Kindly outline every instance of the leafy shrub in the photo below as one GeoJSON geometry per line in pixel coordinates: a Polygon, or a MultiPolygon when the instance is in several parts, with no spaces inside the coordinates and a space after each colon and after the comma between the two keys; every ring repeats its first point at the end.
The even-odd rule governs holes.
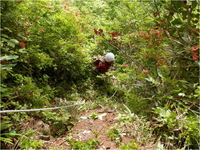
{"type": "Polygon", "coordinates": [[[13,137],[20,134],[15,133],[15,131],[14,130],[5,132],[5,130],[11,127],[13,125],[9,122],[11,121],[3,121],[2,123],[1,121],[0,128],[1,126],[0,130],[1,132],[0,141],[3,142],[4,145],[6,143],[13,144],[11,137],[13,137]]]}
{"type": "Polygon", "coordinates": [[[159,108],[155,109],[155,113],[159,115],[157,118],[154,118],[158,121],[155,125],[154,123],[154,129],[156,133],[157,131],[157,135],[161,134],[165,134],[164,135],[161,140],[165,143],[166,143],[166,147],[170,148],[188,148],[197,149],[198,147],[198,143],[197,138],[198,140],[198,134],[193,134],[199,132],[198,125],[198,119],[197,117],[188,115],[186,117],[187,110],[180,107],[176,107],[176,104],[174,104],[169,107],[170,106],[166,106],[163,108],[159,108]],[[174,107],[174,110],[171,108],[174,107]]]}
{"type": "Polygon", "coordinates": [[[90,150],[96,149],[96,147],[100,144],[98,140],[94,139],[91,139],[86,142],[85,143],[80,141],[75,141],[69,142],[70,148],[83,150],[86,149],[92,149],[90,150]]]}
{"type": "Polygon", "coordinates": [[[70,129],[70,127],[73,127],[74,126],[72,118],[70,121],[71,116],[70,114],[63,110],[58,110],[56,111],[45,111],[41,113],[40,113],[36,115],[41,115],[41,119],[45,121],[46,123],[50,125],[51,129],[51,134],[55,136],[61,135],[70,129]]]}
{"type": "MultiPolygon", "coordinates": [[[[125,103],[130,106],[130,110],[135,113],[146,116],[151,122],[153,117],[157,122],[155,124],[155,133],[158,135],[164,135],[161,139],[167,148],[197,148],[197,136],[193,134],[196,132],[199,90],[198,82],[199,64],[198,60],[199,56],[199,19],[199,4],[196,0],[192,1],[171,1],[133,2],[120,1],[78,2],[74,1],[73,5],[76,5],[79,9],[72,7],[62,6],[65,1],[42,1],[3,1],[1,7],[2,25],[1,29],[2,35],[1,48],[2,52],[1,63],[1,77],[2,79],[1,90],[2,97],[1,102],[1,109],[24,109],[34,107],[44,107],[54,105],[54,99],[57,97],[66,97],[72,100],[77,100],[83,96],[76,91],[87,91],[88,94],[92,93],[89,98],[96,99],[105,99],[109,96],[117,101],[125,103]],[[97,78],[93,79],[91,70],[89,55],[103,54],[108,51],[115,52],[116,58],[116,72],[107,75],[115,75],[116,83],[110,78],[97,88],[90,83],[97,78]],[[96,8],[102,4],[101,8],[96,8]],[[91,89],[94,87],[96,91],[91,89]]],[[[63,124],[68,125],[62,122],[62,117],[54,112],[47,112],[41,115],[36,113],[36,117],[42,118],[57,128],[63,124]]],[[[15,121],[19,122],[24,119],[27,119],[27,115],[20,113],[12,115],[7,115],[3,116],[6,121],[15,121]]],[[[68,123],[69,119],[68,114],[64,115],[62,111],[61,115],[66,117],[68,123]]],[[[65,129],[61,128],[59,134],[63,133],[65,129]]],[[[100,79],[105,78],[101,75],[100,79]]]]}
{"type": "Polygon", "coordinates": [[[17,91],[15,93],[15,95],[19,101],[21,101],[22,104],[28,104],[34,108],[35,107],[41,107],[46,104],[47,105],[49,100],[47,99],[49,98],[42,94],[42,89],[39,89],[36,85],[32,80],[30,77],[24,77],[21,75],[16,75],[18,74],[14,75],[16,78],[16,83],[18,86],[14,88],[13,87],[13,91],[17,91]]]}
{"type": "Polygon", "coordinates": [[[28,131],[21,136],[20,137],[17,145],[16,146],[17,149],[18,147],[26,149],[33,148],[33,149],[40,148],[43,146],[43,142],[41,140],[39,141],[32,139],[33,135],[34,135],[34,131],[32,130],[30,130],[28,131]]]}
{"type": "MultiPolygon", "coordinates": [[[[3,20],[1,30],[3,37],[1,43],[3,57],[1,57],[1,69],[5,69],[1,73],[3,78],[1,88],[2,95],[1,108],[3,109],[16,109],[41,108],[55,105],[53,100],[57,97],[62,97],[70,92],[71,88],[71,85],[76,84],[80,86],[84,84],[83,81],[88,78],[87,70],[89,60],[86,56],[86,50],[83,45],[86,41],[77,20],[81,19],[73,13],[73,9],[66,9],[62,7],[63,2],[51,2],[40,0],[42,1],[24,1],[18,2],[4,1],[1,6],[2,20],[3,20]],[[67,14],[69,10],[71,13],[67,14]]],[[[58,113],[49,111],[41,114],[37,112],[33,113],[16,113],[13,115],[4,114],[3,116],[6,120],[16,122],[16,123],[25,120],[31,116],[37,119],[42,119],[46,122],[51,125],[53,135],[59,135],[68,130],[73,122],[68,121],[70,117],[69,113],[63,112],[58,113]],[[57,128],[60,130],[53,130],[57,128]]],[[[26,133],[25,137],[21,137],[20,142],[21,148],[36,148],[40,146],[40,143],[34,142],[31,144],[29,140],[30,134],[26,133]]],[[[16,127],[18,132],[20,129],[16,127]]]]}
{"type": "Polygon", "coordinates": [[[121,150],[134,149],[138,149],[138,145],[133,141],[130,141],[130,144],[128,144],[122,143],[122,146],[120,148],[121,150]]]}
{"type": "MultiPolygon", "coordinates": [[[[3,33],[14,36],[18,35],[19,44],[22,48],[23,53],[20,53],[20,59],[16,60],[17,64],[13,70],[16,74],[21,74],[24,76],[31,77],[36,84],[41,87],[47,83],[52,87],[55,86],[64,87],[62,88],[58,88],[59,92],[55,94],[60,94],[64,93],[64,90],[69,90],[70,85],[80,83],[88,77],[86,70],[88,63],[88,59],[84,56],[85,51],[82,44],[86,41],[79,28],[76,22],[78,17],[72,13],[73,14],[64,15],[69,11],[73,10],[67,10],[62,8],[58,8],[62,2],[54,2],[50,4],[44,1],[38,2],[31,2],[33,1],[25,2],[26,1],[19,3],[4,2],[2,9],[5,9],[8,4],[15,9],[9,10],[7,15],[2,14],[5,18],[9,13],[9,17],[10,23],[12,20],[12,25],[5,21],[2,25],[4,28],[3,33]],[[40,84],[40,80],[44,79],[39,75],[43,74],[49,78],[44,84],[40,84]],[[15,30],[10,33],[6,31],[6,27],[8,24],[11,29],[15,28],[15,30]]],[[[14,79],[9,76],[10,82],[14,79]]]]}
{"type": "Polygon", "coordinates": [[[116,145],[119,145],[122,139],[122,136],[117,126],[115,127],[113,127],[109,128],[107,132],[106,131],[107,136],[111,138],[112,141],[115,141],[116,145]]]}

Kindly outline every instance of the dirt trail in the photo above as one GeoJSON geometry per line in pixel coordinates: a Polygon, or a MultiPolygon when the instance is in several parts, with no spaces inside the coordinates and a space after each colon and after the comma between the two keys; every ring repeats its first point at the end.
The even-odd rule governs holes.
{"type": "MultiPolygon", "coordinates": [[[[71,129],[69,134],[56,139],[52,139],[45,144],[45,147],[49,149],[55,148],[58,149],[69,149],[69,143],[68,145],[69,140],[67,140],[67,137],[70,136],[73,138],[70,141],[80,140],[78,141],[86,142],[91,139],[95,139],[95,133],[97,133],[98,134],[97,139],[98,140],[100,144],[96,149],[102,149],[100,150],[107,149],[112,149],[119,150],[122,143],[130,144],[129,142],[134,140],[134,137],[128,136],[122,136],[120,140],[120,145],[117,145],[115,140],[111,140],[110,136],[109,138],[107,132],[110,128],[116,126],[114,125],[119,125],[119,121],[116,118],[118,113],[115,111],[110,110],[106,110],[100,107],[93,110],[90,110],[86,112],[82,112],[79,120],[77,124],[71,129]],[[90,116],[92,117],[92,114],[94,114],[94,111],[99,117],[95,119],[89,117],[90,116]]],[[[124,132],[130,132],[130,129],[126,128],[125,127],[124,132]]],[[[138,149],[149,149],[149,147],[141,147],[138,149]]],[[[94,115],[93,115],[94,118],[96,116],[94,115]]]]}

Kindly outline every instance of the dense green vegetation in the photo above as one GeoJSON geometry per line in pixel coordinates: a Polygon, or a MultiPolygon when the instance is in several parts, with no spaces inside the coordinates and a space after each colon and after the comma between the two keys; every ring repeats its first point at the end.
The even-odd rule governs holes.
{"type": "MultiPolygon", "coordinates": [[[[111,106],[125,104],[130,110],[144,121],[149,121],[156,140],[160,140],[164,149],[199,149],[199,131],[198,127],[200,86],[199,85],[199,28],[199,16],[200,10],[198,1],[171,1],[167,0],[159,1],[145,1],[141,0],[129,1],[123,0],[119,1],[111,0],[84,0],[80,1],[76,0],[34,1],[1,1],[1,110],[7,110],[41,108],[67,105],[79,101],[84,101],[85,105],[81,107],[82,110],[101,105],[107,105],[111,106]],[[109,72],[105,75],[93,76],[94,70],[91,64],[93,55],[106,55],[106,52],[112,52],[116,55],[115,70],[109,72]],[[98,80],[104,83],[99,85],[98,80]],[[105,101],[110,97],[109,102],[105,101]],[[59,99],[66,100],[63,102],[59,99]]],[[[54,137],[65,133],[70,125],[74,125],[78,109],[68,110],[41,111],[28,113],[2,113],[1,118],[1,147],[6,148],[17,146],[21,148],[41,148],[42,143],[30,139],[33,131],[21,130],[24,124],[29,120],[40,119],[50,125],[51,133],[54,137]]],[[[87,147],[93,148],[97,142],[91,146],[87,142],[87,147]]],[[[117,108],[123,111],[123,107],[117,108]]]]}

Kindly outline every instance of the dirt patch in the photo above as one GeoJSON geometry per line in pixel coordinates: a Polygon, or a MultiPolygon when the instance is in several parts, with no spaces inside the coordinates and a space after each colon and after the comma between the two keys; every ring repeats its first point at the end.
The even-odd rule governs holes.
{"type": "MultiPolygon", "coordinates": [[[[87,142],[88,140],[93,139],[97,136],[97,138],[100,143],[100,144],[97,149],[119,149],[119,146],[116,145],[115,141],[112,141],[110,137],[108,137],[107,132],[109,128],[113,127],[119,123],[115,118],[116,118],[116,112],[115,112],[111,110],[104,110],[100,108],[98,108],[94,110],[90,110],[86,112],[82,112],[80,118],[78,122],[70,131],[69,135],[73,137],[71,140],[73,141],[78,140],[83,142],[87,142]],[[97,118],[90,118],[95,112],[97,118]]],[[[67,136],[62,137],[45,142],[45,147],[59,147],[65,149],[69,148],[68,144],[67,136]]],[[[128,142],[133,139],[127,138],[123,137],[125,138],[122,138],[122,142],[128,142]]]]}
{"type": "MultiPolygon", "coordinates": [[[[116,140],[111,139],[108,135],[108,131],[113,127],[117,126],[118,129],[120,123],[116,118],[118,114],[116,111],[101,109],[103,108],[95,108],[97,109],[86,111],[88,112],[82,112],[79,120],[76,125],[72,128],[68,134],[59,138],[55,139],[53,139],[45,143],[45,148],[50,148],[69,149],[69,143],[68,145],[69,139],[66,137],[71,137],[70,141],[74,141],[77,140],[82,142],[86,142],[96,137],[100,144],[96,149],[102,150],[105,149],[113,149],[117,150],[120,149],[120,145],[121,147],[123,142],[124,143],[129,145],[131,141],[135,141],[136,137],[128,135],[129,134],[121,136],[120,140],[121,141],[117,144],[116,140]]],[[[132,132],[128,126],[124,126],[120,129],[122,129],[124,133],[128,133],[132,132]]],[[[138,145],[140,150],[141,149],[152,148],[152,145],[145,147],[141,146],[138,145]]]]}
{"type": "MultiPolygon", "coordinates": [[[[97,112],[99,116],[103,115],[103,117],[99,119],[100,118],[94,119],[81,119],[73,129],[72,128],[73,138],[75,140],[79,140],[85,142],[86,142],[91,139],[94,139],[95,137],[95,131],[98,135],[98,137],[97,138],[100,143],[100,147],[99,145],[98,149],[115,149],[117,148],[115,142],[110,139],[107,135],[106,132],[107,132],[109,128],[115,126],[118,122],[113,118],[116,118],[116,114],[113,112],[98,112],[98,109],[97,112]]],[[[93,109],[92,111],[88,111],[84,116],[89,116],[94,112],[96,112],[93,109]]]]}

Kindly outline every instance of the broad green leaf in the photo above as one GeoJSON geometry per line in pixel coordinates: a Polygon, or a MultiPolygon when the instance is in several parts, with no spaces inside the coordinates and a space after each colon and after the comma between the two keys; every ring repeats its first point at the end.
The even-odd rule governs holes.
{"type": "Polygon", "coordinates": [[[5,38],[1,38],[1,42],[4,43],[2,42],[6,42],[9,41],[5,38]]]}
{"type": "Polygon", "coordinates": [[[8,32],[12,32],[8,27],[4,27],[4,29],[10,31],[8,32]]]}
{"type": "Polygon", "coordinates": [[[5,121],[1,123],[0,124],[0,131],[10,127],[11,126],[13,125],[8,123],[10,122],[9,121],[5,121]]]}
{"type": "Polygon", "coordinates": [[[183,11],[181,12],[183,16],[183,19],[186,19],[188,13],[186,12],[188,11],[183,11]]]}
{"type": "Polygon", "coordinates": [[[178,25],[182,24],[182,21],[179,19],[174,19],[176,20],[172,21],[173,26],[174,25],[178,25]]]}
{"type": "Polygon", "coordinates": [[[6,143],[13,144],[11,139],[2,137],[0,137],[0,141],[2,141],[6,143]]]}
{"type": "Polygon", "coordinates": [[[196,1],[192,1],[192,8],[195,8],[197,6],[197,2],[196,1]]]}
{"type": "Polygon", "coordinates": [[[145,78],[146,80],[156,85],[158,85],[160,83],[158,82],[149,75],[148,74],[148,78],[145,78]]]}
{"type": "Polygon", "coordinates": [[[195,91],[195,93],[199,95],[200,97],[200,87],[199,85],[195,91]]]}
{"type": "Polygon", "coordinates": [[[19,43],[18,40],[14,39],[9,40],[15,44],[18,44],[19,43]]]}
{"type": "Polygon", "coordinates": [[[9,132],[11,133],[3,133],[0,135],[4,135],[8,137],[19,135],[20,135],[20,134],[9,132]]]}
{"type": "Polygon", "coordinates": [[[6,65],[0,65],[0,69],[3,70],[5,70],[10,69],[16,65],[17,64],[10,64],[6,65]]]}
{"type": "Polygon", "coordinates": [[[8,38],[9,37],[5,34],[1,34],[1,36],[8,38]]]}
{"type": "Polygon", "coordinates": [[[157,69],[158,76],[162,78],[163,79],[164,78],[161,72],[161,70],[157,69]]]}
{"type": "Polygon", "coordinates": [[[127,39],[122,42],[127,43],[131,41],[131,39],[127,39]]]}
{"type": "Polygon", "coordinates": [[[5,55],[7,56],[0,57],[0,61],[5,60],[9,60],[16,59],[20,56],[14,55],[5,55]]]}
{"type": "Polygon", "coordinates": [[[14,49],[15,45],[12,41],[11,43],[9,40],[7,44],[12,47],[13,47],[14,49]]]}

